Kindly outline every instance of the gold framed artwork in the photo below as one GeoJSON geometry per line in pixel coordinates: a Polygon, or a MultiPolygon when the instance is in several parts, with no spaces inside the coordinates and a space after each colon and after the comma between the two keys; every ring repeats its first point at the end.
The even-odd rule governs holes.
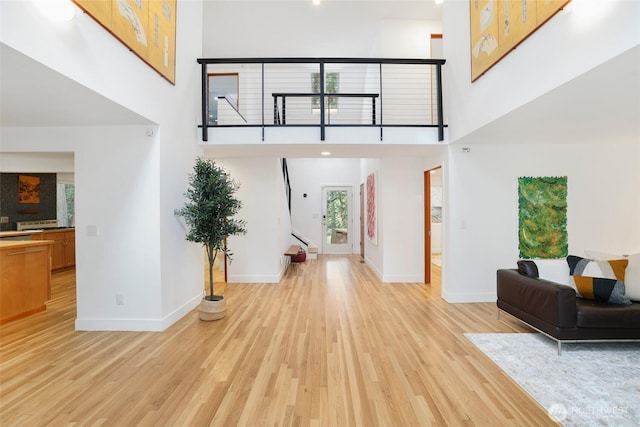
{"type": "Polygon", "coordinates": [[[40,177],[23,175],[19,175],[18,184],[18,202],[21,204],[40,204],[40,177]]]}
{"type": "Polygon", "coordinates": [[[565,6],[571,0],[469,0],[470,8],[471,74],[471,81],[475,81],[500,60],[565,6]]]}
{"type": "Polygon", "coordinates": [[[175,85],[176,21],[176,12],[177,0],[72,0],[75,4],[83,10],[145,62],[153,68],[171,83],[175,85]]]}

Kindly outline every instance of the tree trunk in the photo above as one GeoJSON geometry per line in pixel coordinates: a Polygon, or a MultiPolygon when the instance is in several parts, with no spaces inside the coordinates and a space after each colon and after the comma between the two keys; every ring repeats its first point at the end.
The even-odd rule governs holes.
{"type": "Polygon", "coordinates": [[[213,272],[214,264],[217,253],[214,248],[207,247],[207,252],[209,263],[209,274],[210,290],[210,294],[211,298],[214,294],[214,276],[213,272]]]}

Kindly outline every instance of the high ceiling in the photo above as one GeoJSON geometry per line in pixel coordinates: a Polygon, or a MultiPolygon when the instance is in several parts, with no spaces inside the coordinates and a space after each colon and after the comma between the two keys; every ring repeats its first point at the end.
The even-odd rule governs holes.
{"type": "Polygon", "coordinates": [[[82,126],[151,124],[150,121],[30,58],[0,42],[0,126],[82,126]]]}
{"type": "Polygon", "coordinates": [[[564,84],[477,130],[457,142],[464,143],[467,139],[495,143],[537,143],[567,141],[578,141],[582,143],[597,143],[611,141],[627,141],[640,135],[640,46],[637,46],[564,84]],[[513,135],[518,135],[518,139],[514,140],[513,135]]]}
{"type": "MultiPolygon", "coordinates": [[[[636,47],[496,120],[462,139],[461,144],[470,139],[488,141],[495,143],[534,142],[548,139],[561,140],[566,134],[572,140],[604,140],[615,137],[616,132],[626,132],[627,136],[640,134],[640,47],[636,47]],[[532,125],[530,117],[536,117],[536,123],[532,125]],[[518,141],[513,140],[513,134],[519,135],[518,141]]],[[[0,126],[86,126],[109,125],[148,125],[150,121],[1,43],[0,44],[0,126]]],[[[321,0],[327,2],[365,3],[385,16],[396,14],[398,9],[410,14],[420,10],[420,17],[433,12],[433,0],[403,1],[403,8],[394,8],[392,1],[350,0],[321,0]]],[[[275,155],[288,150],[298,156],[317,156],[319,144],[299,147],[285,146],[260,147],[260,154],[275,155]]],[[[219,156],[244,155],[248,152],[257,153],[242,146],[218,146],[215,154],[219,156]]],[[[334,156],[354,157],[363,152],[361,148],[333,146],[334,156]]],[[[405,147],[391,146],[396,153],[419,154],[421,147],[414,145],[405,147]]],[[[386,144],[379,144],[367,157],[385,155],[386,144]]],[[[286,0],[300,2],[309,0],[286,0]]]]}

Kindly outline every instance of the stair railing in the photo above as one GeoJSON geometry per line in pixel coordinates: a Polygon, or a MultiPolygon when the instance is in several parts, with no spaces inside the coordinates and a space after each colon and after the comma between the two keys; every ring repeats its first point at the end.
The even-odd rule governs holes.
{"type": "Polygon", "coordinates": [[[202,126],[202,141],[208,141],[208,128],[223,127],[261,127],[264,141],[265,128],[277,126],[282,127],[318,127],[320,131],[320,141],[325,141],[325,128],[342,126],[363,127],[379,127],[382,141],[384,127],[437,127],[439,141],[444,140],[444,121],[442,87],[442,66],[447,62],[443,59],[340,58],[198,58],[202,73],[202,126]],[[240,87],[239,96],[243,97],[243,112],[237,111],[247,122],[243,124],[208,123],[208,76],[210,72],[238,74],[240,87]],[[339,80],[327,88],[327,77],[339,75],[339,80]],[[270,108],[265,106],[273,101],[273,117],[266,118],[270,108]],[[318,81],[317,89],[312,86],[312,81],[318,81]],[[335,107],[339,100],[340,108],[335,107]]]}

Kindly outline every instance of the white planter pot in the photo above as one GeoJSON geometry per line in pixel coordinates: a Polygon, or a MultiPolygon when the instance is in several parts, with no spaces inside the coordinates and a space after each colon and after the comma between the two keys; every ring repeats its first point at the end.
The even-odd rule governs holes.
{"type": "Polygon", "coordinates": [[[200,303],[199,308],[199,317],[201,320],[208,321],[216,320],[220,319],[224,317],[226,313],[226,300],[223,296],[221,300],[215,301],[210,301],[203,298],[200,303]]]}

